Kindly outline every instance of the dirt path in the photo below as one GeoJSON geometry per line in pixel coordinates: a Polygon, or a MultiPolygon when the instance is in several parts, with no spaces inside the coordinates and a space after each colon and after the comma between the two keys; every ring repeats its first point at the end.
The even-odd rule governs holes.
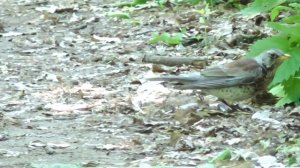
{"type": "MultiPolygon", "coordinates": [[[[15,1],[0,1],[0,22],[3,27],[0,38],[0,80],[1,86],[0,109],[2,114],[0,140],[0,167],[42,167],[60,163],[90,167],[133,167],[155,165],[169,165],[191,167],[205,163],[220,152],[229,147],[262,156],[272,154],[271,146],[263,151],[258,141],[265,140],[279,144],[278,139],[282,140],[286,137],[295,137],[296,133],[286,123],[299,124],[295,118],[283,118],[284,109],[274,109],[278,112],[273,114],[268,105],[261,114],[270,114],[274,121],[264,121],[253,119],[246,113],[241,114],[203,113],[199,116],[189,116],[185,107],[180,108],[185,113],[176,112],[179,123],[174,118],[174,106],[187,105],[188,109],[200,100],[193,92],[174,92],[164,88],[157,92],[157,88],[151,90],[152,85],[140,84],[151,71],[151,67],[141,62],[144,55],[195,56],[206,54],[217,60],[231,58],[244,53],[247,46],[227,47],[222,54],[219,43],[213,43],[212,47],[205,47],[201,44],[183,47],[167,47],[162,44],[150,46],[149,41],[153,32],[177,32],[178,26],[175,17],[178,11],[185,13],[190,9],[185,7],[174,10],[161,10],[150,5],[143,8],[136,8],[130,12],[132,19],[125,20],[109,17],[109,13],[123,10],[113,6],[113,1],[61,1],[15,1]]],[[[221,36],[227,33],[226,22],[218,24],[220,18],[215,18],[207,25],[201,25],[196,21],[189,24],[190,27],[197,26],[193,30],[200,33],[205,26],[212,26],[209,36],[221,36]]],[[[237,165],[242,164],[237,161],[231,164],[237,165]]]]}

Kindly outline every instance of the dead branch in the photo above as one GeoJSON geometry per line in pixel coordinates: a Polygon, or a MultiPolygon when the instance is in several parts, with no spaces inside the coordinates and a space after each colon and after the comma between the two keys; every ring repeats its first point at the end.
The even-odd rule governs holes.
{"type": "Polygon", "coordinates": [[[183,58],[174,57],[156,56],[144,56],[143,60],[141,60],[145,63],[162,64],[168,66],[176,66],[187,65],[191,65],[197,67],[202,67],[202,68],[206,66],[207,64],[208,57],[187,57],[181,57],[183,58]]]}

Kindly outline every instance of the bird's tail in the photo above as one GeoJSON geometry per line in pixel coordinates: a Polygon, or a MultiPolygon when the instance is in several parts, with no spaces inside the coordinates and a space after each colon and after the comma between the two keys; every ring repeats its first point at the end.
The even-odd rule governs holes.
{"type": "Polygon", "coordinates": [[[157,81],[172,82],[187,83],[194,82],[204,77],[198,73],[196,74],[181,75],[177,76],[165,76],[149,78],[146,78],[146,80],[153,81],[157,81]]]}
{"type": "Polygon", "coordinates": [[[181,90],[188,89],[203,89],[218,88],[222,88],[228,86],[234,86],[235,83],[232,82],[232,78],[214,77],[207,77],[203,76],[199,73],[192,73],[190,74],[174,76],[164,76],[151,78],[147,78],[146,80],[151,81],[160,81],[167,82],[171,84],[177,89],[183,89],[181,90]]]}
{"type": "Polygon", "coordinates": [[[167,76],[165,77],[160,77],[146,78],[146,80],[151,81],[157,81],[172,82],[192,82],[197,80],[188,77],[172,76],[167,76]]]}

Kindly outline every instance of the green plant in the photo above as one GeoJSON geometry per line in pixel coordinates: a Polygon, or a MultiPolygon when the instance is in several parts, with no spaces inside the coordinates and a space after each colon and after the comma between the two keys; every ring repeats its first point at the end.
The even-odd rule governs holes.
{"type": "MultiPolygon", "coordinates": [[[[205,7],[199,10],[197,10],[197,14],[198,13],[200,14],[199,23],[202,24],[206,25],[206,27],[210,27],[208,26],[209,24],[209,19],[211,15],[213,12],[209,6],[210,5],[206,4],[205,7]]],[[[205,28],[204,35],[205,45],[208,45],[207,38],[208,40],[208,33],[207,28],[205,28]]]]}
{"type": "Polygon", "coordinates": [[[175,4],[190,5],[196,5],[200,3],[202,1],[200,0],[175,0],[174,2],[175,4]]]}
{"type": "Polygon", "coordinates": [[[285,2],[287,0],[255,0],[254,3],[253,3],[248,7],[244,9],[239,13],[241,13],[245,15],[257,14],[258,13],[262,12],[266,12],[281,4],[285,2]]]}
{"type": "Polygon", "coordinates": [[[253,15],[258,13],[270,11],[271,18],[271,22],[267,24],[270,28],[274,29],[277,33],[275,35],[258,41],[251,46],[248,55],[250,57],[256,56],[259,53],[268,49],[274,48],[278,48],[282,50],[291,55],[291,59],[283,63],[278,69],[272,82],[269,86],[269,88],[276,87],[270,91],[271,93],[281,98],[276,105],[281,106],[285,104],[295,102],[298,106],[300,103],[300,79],[298,78],[300,75],[300,13],[299,11],[300,7],[300,3],[290,3],[286,0],[256,0],[253,4],[241,11],[242,14],[247,14],[253,15]],[[283,19],[279,19],[276,23],[275,20],[279,15],[282,11],[288,12],[289,16],[283,19]]]}
{"type": "Polygon", "coordinates": [[[121,8],[123,7],[127,7],[134,6],[132,7],[139,5],[141,5],[146,3],[148,3],[146,2],[150,0],[132,0],[132,2],[127,2],[117,3],[116,6],[121,8]]]}
{"type": "Polygon", "coordinates": [[[183,33],[177,33],[173,36],[168,33],[164,33],[160,34],[158,33],[154,33],[152,36],[151,41],[150,39],[150,44],[156,44],[160,42],[162,42],[170,46],[172,46],[177,45],[182,43],[182,41],[183,33]]]}
{"type": "Polygon", "coordinates": [[[139,4],[144,4],[149,0],[133,0],[132,5],[132,6],[141,5],[139,4]]]}
{"type": "Polygon", "coordinates": [[[292,141],[287,144],[282,145],[277,148],[277,151],[282,154],[286,157],[286,162],[289,166],[290,165],[297,163],[300,163],[300,138],[298,138],[292,141]]]}
{"type": "Polygon", "coordinates": [[[265,150],[270,147],[271,141],[269,140],[262,140],[260,141],[259,142],[259,143],[263,149],[264,150],[265,150]]]}
{"type": "Polygon", "coordinates": [[[131,18],[129,13],[119,12],[114,12],[107,14],[111,17],[121,19],[130,19],[131,18]]]}
{"type": "Polygon", "coordinates": [[[219,153],[216,157],[212,159],[212,162],[219,161],[226,161],[231,159],[232,155],[232,151],[228,149],[225,149],[225,150],[219,153]]]}
{"type": "Polygon", "coordinates": [[[158,5],[160,9],[164,9],[165,7],[165,5],[167,1],[165,0],[155,0],[156,4],[158,5]]]}

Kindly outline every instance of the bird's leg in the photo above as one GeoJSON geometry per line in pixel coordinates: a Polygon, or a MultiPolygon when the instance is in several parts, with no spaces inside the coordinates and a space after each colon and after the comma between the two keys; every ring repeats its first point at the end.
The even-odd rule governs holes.
{"type": "MultiPolygon", "coordinates": [[[[221,99],[218,98],[217,103],[217,105],[215,107],[219,110],[223,112],[230,112],[235,111],[235,107],[230,103],[226,102],[225,100],[221,99]]],[[[198,95],[198,96],[200,99],[200,101],[204,102],[204,97],[202,96],[206,95],[206,93],[198,90],[194,92],[198,95]]],[[[209,104],[211,103],[207,102],[209,106],[211,105],[209,104]]]]}
{"type": "Polygon", "coordinates": [[[235,107],[234,107],[228,103],[224,100],[220,99],[219,102],[221,103],[218,103],[218,109],[222,111],[223,112],[231,112],[235,110],[235,107]]]}
{"type": "MultiPolygon", "coordinates": [[[[218,99],[215,106],[213,106],[222,112],[227,112],[225,113],[229,112],[242,111],[250,112],[254,110],[253,109],[249,107],[242,107],[237,104],[234,104],[234,102],[227,101],[223,99],[218,98],[218,99]]],[[[201,91],[195,91],[196,94],[198,94],[198,96],[203,103],[204,99],[203,95],[205,95],[207,94],[201,91]]],[[[208,102],[207,102],[209,106],[211,106],[212,107],[210,103],[208,102]]]]}
{"type": "Polygon", "coordinates": [[[241,107],[240,104],[238,104],[230,103],[224,100],[220,99],[220,102],[223,104],[220,104],[218,108],[222,111],[224,110],[222,109],[226,109],[227,112],[244,111],[242,112],[252,112],[253,110],[253,108],[249,106],[245,106],[241,107]]]}
{"type": "Polygon", "coordinates": [[[262,92],[264,93],[258,94],[252,99],[252,103],[254,104],[263,105],[263,104],[272,105],[276,103],[277,102],[276,97],[274,97],[271,93],[267,92],[262,92]]]}

